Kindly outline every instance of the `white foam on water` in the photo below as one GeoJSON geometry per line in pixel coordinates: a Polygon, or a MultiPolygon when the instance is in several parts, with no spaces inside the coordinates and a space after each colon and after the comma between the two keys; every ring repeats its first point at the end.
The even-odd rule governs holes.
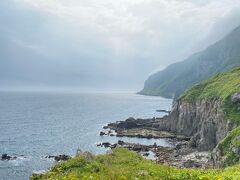
{"type": "Polygon", "coordinates": [[[13,164],[13,166],[22,166],[20,165],[24,164],[24,162],[32,160],[31,159],[31,157],[19,156],[17,158],[13,160],[9,160],[9,162],[13,164]]]}

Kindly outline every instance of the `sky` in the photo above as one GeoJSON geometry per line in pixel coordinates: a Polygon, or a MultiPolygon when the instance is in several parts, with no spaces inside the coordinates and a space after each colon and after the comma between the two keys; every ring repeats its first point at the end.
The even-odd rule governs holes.
{"type": "Polygon", "coordinates": [[[37,88],[76,89],[89,90],[94,89],[105,90],[130,90],[139,91],[143,86],[144,82],[150,74],[162,69],[172,63],[183,60],[192,54],[202,50],[223,37],[240,24],[240,0],[116,0],[42,0],[9,0],[0,2],[0,89],[37,88]]]}

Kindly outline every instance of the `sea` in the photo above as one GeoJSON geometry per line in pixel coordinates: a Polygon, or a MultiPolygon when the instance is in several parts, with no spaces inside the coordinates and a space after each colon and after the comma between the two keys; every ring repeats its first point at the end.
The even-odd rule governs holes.
{"type": "Polygon", "coordinates": [[[108,142],[115,143],[119,140],[130,142],[145,144],[152,144],[156,143],[163,146],[172,146],[166,139],[150,139],[128,138],[123,138],[103,136],[98,136],[103,126],[107,123],[124,120],[130,117],[139,118],[143,118],[162,117],[164,114],[155,111],[161,109],[171,110],[171,106],[172,100],[159,97],[142,96],[131,92],[107,92],[109,93],[97,92],[86,93],[80,92],[3,92],[0,93],[0,155],[5,154],[18,157],[17,159],[8,161],[0,161],[0,180],[27,180],[33,172],[40,172],[46,170],[56,163],[53,160],[44,158],[49,155],[57,155],[64,154],[74,156],[79,148],[83,151],[89,151],[96,154],[105,153],[107,149],[98,147],[95,145],[100,142],[108,142]]]}

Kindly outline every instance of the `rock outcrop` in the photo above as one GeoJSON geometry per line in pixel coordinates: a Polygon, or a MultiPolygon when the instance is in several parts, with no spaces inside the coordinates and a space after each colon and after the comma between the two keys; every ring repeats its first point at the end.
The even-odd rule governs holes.
{"type": "Polygon", "coordinates": [[[173,104],[170,114],[161,118],[143,119],[135,120],[131,118],[126,121],[108,125],[114,129],[119,136],[119,134],[128,136],[133,135],[136,137],[159,138],[165,136],[171,138],[181,136],[189,138],[188,148],[180,149],[189,154],[189,150],[194,149],[199,152],[207,151],[209,152],[213,150],[212,155],[213,164],[216,166],[229,166],[238,163],[240,159],[240,90],[240,66],[228,72],[214,76],[209,79],[197,84],[183,94],[173,104]]]}
{"type": "Polygon", "coordinates": [[[231,100],[234,104],[239,103],[240,103],[240,93],[234,93],[231,98],[231,100]]]}
{"type": "Polygon", "coordinates": [[[182,139],[186,140],[190,139],[189,145],[193,148],[195,148],[199,151],[208,151],[213,150],[216,146],[227,134],[230,131],[235,127],[234,123],[231,121],[226,121],[224,118],[224,113],[221,107],[222,105],[220,99],[216,99],[206,100],[204,99],[193,102],[188,102],[179,100],[174,102],[171,113],[163,118],[139,119],[130,118],[126,120],[108,124],[109,125],[103,128],[109,128],[116,131],[117,136],[137,137],[142,138],[169,138],[182,139]]]}
{"type": "Polygon", "coordinates": [[[5,161],[14,160],[18,158],[15,156],[11,156],[7,154],[2,154],[1,159],[3,161],[5,161]]]}
{"type": "Polygon", "coordinates": [[[67,155],[63,155],[65,154],[61,155],[53,156],[49,155],[44,157],[48,159],[53,159],[58,162],[61,161],[66,161],[72,158],[71,156],[67,155]]]}
{"type": "Polygon", "coordinates": [[[226,136],[228,132],[232,130],[234,126],[234,122],[226,121],[224,118],[224,113],[221,109],[221,101],[217,99],[213,100],[201,100],[194,102],[185,102],[180,100],[176,101],[173,105],[172,111],[169,116],[167,116],[160,121],[158,129],[164,131],[168,131],[173,133],[180,134],[186,136],[191,137],[190,145],[200,151],[204,151],[211,150],[226,136]]]}
{"type": "Polygon", "coordinates": [[[230,165],[235,164],[240,162],[240,127],[238,127],[231,131],[214,149],[211,154],[211,158],[215,167],[225,167],[230,165]]]}

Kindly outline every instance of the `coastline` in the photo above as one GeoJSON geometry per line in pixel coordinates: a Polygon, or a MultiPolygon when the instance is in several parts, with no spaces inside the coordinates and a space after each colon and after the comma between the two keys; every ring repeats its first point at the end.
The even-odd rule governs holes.
{"type": "Polygon", "coordinates": [[[129,149],[130,151],[134,151],[140,154],[147,159],[153,160],[159,164],[165,165],[182,168],[208,168],[213,166],[208,159],[209,154],[208,151],[200,152],[196,149],[189,146],[190,141],[190,137],[185,136],[176,134],[166,131],[160,131],[154,126],[167,117],[165,116],[162,118],[155,118],[139,119],[129,118],[124,121],[119,121],[114,123],[110,123],[102,128],[105,130],[100,132],[101,137],[102,136],[131,137],[145,139],[165,139],[173,145],[171,147],[167,147],[159,146],[155,143],[152,145],[148,145],[132,143],[122,141],[118,141],[118,143],[112,144],[108,142],[99,143],[97,146],[99,146],[112,149],[121,147],[129,149]],[[147,157],[152,153],[152,157],[147,157]]]}

